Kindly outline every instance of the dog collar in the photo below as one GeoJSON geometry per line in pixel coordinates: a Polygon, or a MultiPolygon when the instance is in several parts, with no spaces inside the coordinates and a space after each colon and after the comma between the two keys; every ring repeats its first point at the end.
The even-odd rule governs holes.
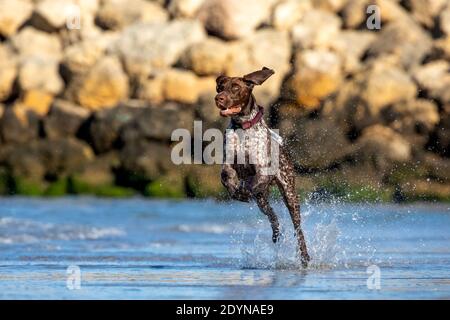
{"type": "Polygon", "coordinates": [[[242,129],[246,130],[252,127],[258,123],[262,118],[264,114],[264,108],[260,106],[258,106],[258,111],[254,118],[251,119],[247,121],[242,122],[240,125],[242,129]]]}

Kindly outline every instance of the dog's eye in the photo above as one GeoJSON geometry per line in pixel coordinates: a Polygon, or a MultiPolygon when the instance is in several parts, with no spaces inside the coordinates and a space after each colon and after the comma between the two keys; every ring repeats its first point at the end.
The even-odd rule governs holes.
{"type": "Polygon", "coordinates": [[[216,86],[216,90],[218,93],[222,91],[223,91],[223,87],[221,86],[216,86]]]}
{"type": "Polygon", "coordinates": [[[233,85],[232,87],[232,91],[235,92],[239,91],[240,87],[237,85],[233,85]]]}

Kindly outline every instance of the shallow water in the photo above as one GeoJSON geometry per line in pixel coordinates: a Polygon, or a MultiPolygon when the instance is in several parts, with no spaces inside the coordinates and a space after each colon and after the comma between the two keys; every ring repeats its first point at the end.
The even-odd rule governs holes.
{"type": "Polygon", "coordinates": [[[0,299],[415,299],[450,299],[450,204],[427,205],[419,204],[402,206],[392,205],[302,204],[303,225],[313,261],[307,269],[302,269],[296,259],[293,231],[287,212],[281,204],[275,202],[274,207],[281,217],[283,236],[277,246],[272,243],[269,223],[256,207],[247,204],[206,201],[172,201],[137,199],[118,200],[86,198],[35,199],[15,198],[0,198],[0,299]]]}

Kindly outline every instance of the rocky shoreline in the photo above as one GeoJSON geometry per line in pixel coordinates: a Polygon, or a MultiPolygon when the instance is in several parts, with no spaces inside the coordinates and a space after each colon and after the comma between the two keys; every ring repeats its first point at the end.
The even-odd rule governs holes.
{"type": "Polygon", "coordinates": [[[304,197],[317,198],[336,196],[349,201],[375,201],[450,200],[450,3],[446,0],[227,0],[185,0],[157,1],[135,0],[0,0],[0,194],[59,196],[67,194],[92,194],[100,196],[129,196],[137,194],[154,197],[226,197],[219,178],[220,165],[174,165],[170,159],[172,130],[179,128],[193,130],[193,120],[203,120],[203,129],[214,128],[224,129],[228,120],[220,118],[214,103],[215,79],[219,74],[240,75],[268,66],[276,71],[275,75],[254,93],[265,109],[267,121],[287,139],[297,169],[299,193],[304,197]],[[376,5],[380,11],[381,30],[369,30],[366,26],[368,5],[376,5]],[[80,13],[80,28],[67,29],[67,8],[76,8],[80,13]]]}

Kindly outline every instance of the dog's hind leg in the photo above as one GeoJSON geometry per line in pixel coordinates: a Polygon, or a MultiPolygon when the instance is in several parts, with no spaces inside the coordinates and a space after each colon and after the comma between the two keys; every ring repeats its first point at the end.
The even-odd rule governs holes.
{"type": "Polygon", "coordinates": [[[277,184],[280,190],[283,197],[284,202],[288,209],[292,220],[295,232],[298,242],[298,246],[301,256],[301,261],[303,266],[306,267],[310,259],[307,249],[305,238],[303,232],[301,228],[301,222],[300,209],[299,202],[295,187],[295,178],[291,171],[287,171],[282,172],[279,178],[277,178],[277,184]]]}
{"type": "Polygon", "coordinates": [[[268,218],[272,228],[273,233],[272,238],[272,242],[276,243],[279,237],[280,232],[279,231],[279,223],[277,215],[275,213],[269,203],[268,198],[268,192],[264,192],[266,193],[262,193],[255,195],[255,199],[259,208],[268,218]]]}

